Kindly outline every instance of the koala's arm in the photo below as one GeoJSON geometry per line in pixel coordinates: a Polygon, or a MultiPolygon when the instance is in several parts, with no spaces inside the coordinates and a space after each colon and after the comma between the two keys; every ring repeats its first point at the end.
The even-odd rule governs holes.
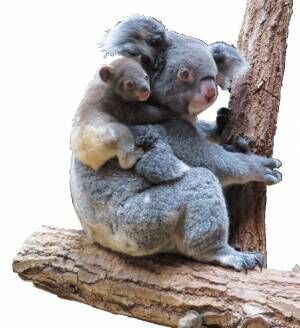
{"type": "Polygon", "coordinates": [[[281,162],[275,159],[259,156],[251,153],[249,154],[230,152],[223,148],[222,146],[212,142],[198,132],[198,129],[192,126],[187,127],[187,123],[179,120],[164,124],[168,137],[168,141],[172,148],[174,154],[188,165],[194,167],[205,167],[212,171],[219,179],[223,186],[234,184],[241,184],[253,181],[259,181],[271,185],[281,181],[281,174],[273,169],[281,167],[281,162]],[[182,134],[186,138],[180,138],[182,134]]]}
{"type": "Polygon", "coordinates": [[[135,126],[131,128],[135,138],[136,146],[143,147],[145,148],[145,152],[141,159],[136,164],[134,168],[135,172],[149,181],[156,184],[165,182],[175,180],[183,176],[184,174],[190,167],[176,157],[167,141],[163,139],[161,135],[158,131],[159,127],[149,126],[135,126]]]}
{"type": "Polygon", "coordinates": [[[228,151],[219,145],[202,139],[202,144],[200,147],[195,159],[194,164],[199,164],[195,166],[203,166],[208,168],[218,177],[222,185],[225,186],[235,184],[243,184],[252,181],[256,181],[263,182],[268,185],[272,185],[281,181],[281,174],[273,169],[281,167],[281,163],[279,160],[260,156],[251,153],[247,154],[232,152],[228,151]]]}
{"type": "Polygon", "coordinates": [[[127,111],[128,112],[128,116],[126,120],[128,124],[136,125],[143,124],[152,124],[162,122],[162,121],[175,116],[176,114],[169,110],[151,105],[146,103],[138,103],[132,108],[127,111]]]}

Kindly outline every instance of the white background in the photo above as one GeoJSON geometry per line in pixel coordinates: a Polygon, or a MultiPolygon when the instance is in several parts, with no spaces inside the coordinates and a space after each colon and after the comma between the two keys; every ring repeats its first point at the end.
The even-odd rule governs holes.
{"type": "MultiPolygon", "coordinates": [[[[12,260],[25,239],[38,227],[43,224],[72,228],[81,228],[71,205],[68,182],[68,173],[70,157],[69,138],[72,118],[86,86],[101,61],[101,56],[97,46],[105,30],[113,26],[121,17],[134,13],[140,13],[161,19],[168,28],[200,38],[209,43],[220,40],[236,44],[245,6],[245,1],[168,1],[59,1],[12,1],[1,2],[0,15],[0,93],[1,124],[0,129],[1,151],[1,236],[1,298],[3,302],[1,306],[0,326],[47,327],[91,326],[98,327],[109,324],[130,327],[149,327],[154,326],[140,321],[110,314],[78,303],[65,301],[43,291],[33,288],[31,284],[21,281],[11,270],[12,260]]],[[[274,156],[282,160],[283,182],[268,189],[267,219],[268,254],[269,268],[290,269],[300,260],[299,251],[299,137],[299,52],[298,45],[300,26],[299,6],[294,11],[291,23],[285,76],[283,85],[278,127],[275,142],[274,156]]],[[[202,116],[214,120],[217,107],[227,104],[228,96],[222,92],[217,103],[202,116]]]]}

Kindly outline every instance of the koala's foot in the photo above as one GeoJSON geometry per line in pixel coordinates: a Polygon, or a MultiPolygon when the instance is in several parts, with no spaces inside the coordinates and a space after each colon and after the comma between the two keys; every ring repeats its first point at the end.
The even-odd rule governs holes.
{"type": "Polygon", "coordinates": [[[143,156],[144,152],[142,148],[137,148],[133,151],[125,154],[118,155],[119,164],[121,168],[125,169],[129,169],[133,167],[138,160],[143,156]]]}
{"type": "Polygon", "coordinates": [[[241,252],[237,251],[233,248],[228,245],[220,249],[212,256],[213,262],[225,267],[229,267],[234,269],[238,271],[245,271],[253,269],[256,267],[262,268],[264,264],[264,259],[263,255],[257,252],[241,252]]]}
{"type": "Polygon", "coordinates": [[[200,314],[196,311],[192,310],[187,312],[186,313],[178,322],[178,328],[201,328],[202,326],[202,318],[200,314]]]}

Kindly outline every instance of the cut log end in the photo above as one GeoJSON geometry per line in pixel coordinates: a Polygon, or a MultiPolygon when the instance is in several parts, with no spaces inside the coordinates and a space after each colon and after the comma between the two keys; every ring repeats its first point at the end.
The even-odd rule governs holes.
{"type": "Polygon", "coordinates": [[[103,248],[89,240],[82,231],[68,230],[44,226],[27,239],[13,262],[13,270],[23,279],[32,281],[35,286],[55,294],[60,297],[81,302],[108,311],[175,328],[179,321],[192,309],[201,315],[204,327],[289,327],[295,328],[300,326],[300,273],[269,270],[253,271],[246,274],[214,266],[206,265],[178,256],[164,254],[143,258],[134,258],[112,252],[103,248]]]}

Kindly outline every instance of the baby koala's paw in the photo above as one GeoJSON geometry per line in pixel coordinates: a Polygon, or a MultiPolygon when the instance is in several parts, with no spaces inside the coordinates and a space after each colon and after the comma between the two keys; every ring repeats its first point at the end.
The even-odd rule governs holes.
{"type": "Polygon", "coordinates": [[[144,152],[142,148],[135,148],[135,150],[131,152],[124,154],[118,156],[119,164],[121,168],[125,169],[129,169],[133,167],[136,163],[144,154],[144,152]]]}

